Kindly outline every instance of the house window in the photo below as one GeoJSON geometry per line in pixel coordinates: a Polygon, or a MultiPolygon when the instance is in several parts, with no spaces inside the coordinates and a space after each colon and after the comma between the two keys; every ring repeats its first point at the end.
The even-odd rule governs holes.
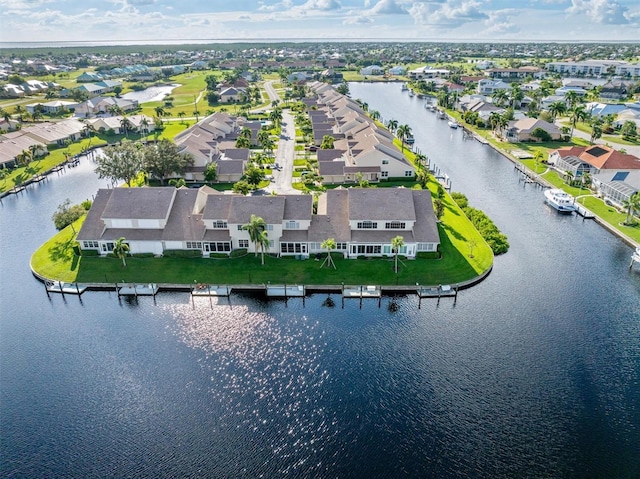
{"type": "Polygon", "coordinates": [[[102,243],[101,248],[103,252],[112,252],[115,245],[113,242],[108,242],[106,243],[102,243]]]}
{"type": "Polygon", "coordinates": [[[249,240],[245,239],[242,239],[238,240],[238,247],[241,248],[248,248],[249,246],[249,240]]]}
{"type": "Polygon", "coordinates": [[[406,229],[406,222],[393,221],[391,222],[386,222],[385,224],[385,228],[388,229],[406,229]]]}
{"type": "Polygon", "coordinates": [[[355,253],[362,255],[364,255],[381,254],[382,250],[382,246],[380,245],[355,245],[355,253]]]}
{"type": "Polygon", "coordinates": [[[284,242],[280,244],[280,252],[285,254],[290,253],[307,253],[307,245],[303,243],[290,243],[284,242]]]}
{"type": "Polygon", "coordinates": [[[345,242],[340,242],[336,243],[336,250],[347,250],[347,243],[345,242]]]}
{"type": "Polygon", "coordinates": [[[98,249],[99,245],[100,244],[96,241],[83,241],[83,246],[86,250],[86,248],[91,248],[98,249]]]}
{"type": "Polygon", "coordinates": [[[300,223],[295,221],[287,221],[285,224],[285,229],[300,229],[300,223]]]}
{"type": "Polygon", "coordinates": [[[381,171],[381,177],[383,178],[387,178],[389,173],[388,171],[381,171]]]}
{"type": "Polygon", "coordinates": [[[376,222],[368,221],[357,222],[357,229],[377,229],[377,224],[376,222]]]}
{"type": "Polygon", "coordinates": [[[240,231],[244,230],[243,229],[243,225],[238,224],[237,226],[237,230],[240,231]]]}
{"type": "Polygon", "coordinates": [[[227,252],[231,251],[231,246],[229,242],[211,242],[209,243],[205,243],[205,245],[209,249],[205,249],[208,251],[213,252],[227,252]]]}
{"type": "Polygon", "coordinates": [[[405,173],[405,177],[412,177],[414,176],[414,172],[411,170],[406,170],[405,173]]]}
{"type": "Polygon", "coordinates": [[[202,242],[191,242],[187,241],[186,244],[186,249],[202,249],[202,242]]]}
{"type": "Polygon", "coordinates": [[[389,160],[387,159],[383,159],[382,162],[383,165],[387,165],[389,164],[389,160]]]}
{"type": "Polygon", "coordinates": [[[265,231],[273,231],[273,224],[267,224],[265,229],[267,230],[265,231]]]}
{"type": "Polygon", "coordinates": [[[213,228],[216,229],[227,229],[228,226],[226,221],[220,220],[213,222],[213,228]]]}

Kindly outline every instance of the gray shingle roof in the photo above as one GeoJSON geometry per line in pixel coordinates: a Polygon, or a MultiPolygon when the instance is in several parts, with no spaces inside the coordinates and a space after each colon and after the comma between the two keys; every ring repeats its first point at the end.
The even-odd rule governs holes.
{"type": "Polygon", "coordinates": [[[283,195],[285,199],[284,215],[283,220],[311,220],[313,209],[313,197],[310,195],[283,195]]]}
{"type": "Polygon", "coordinates": [[[228,223],[233,224],[247,224],[250,220],[252,214],[260,217],[268,224],[281,224],[284,214],[285,200],[284,196],[257,197],[231,196],[232,200],[231,208],[229,212],[228,223]]]}
{"type": "Polygon", "coordinates": [[[412,190],[404,188],[349,188],[349,218],[352,220],[405,220],[412,221],[416,219],[412,196],[412,190]]]}
{"type": "Polygon", "coordinates": [[[110,198],[103,212],[102,218],[111,219],[163,219],[167,218],[172,203],[176,192],[175,187],[155,187],[153,188],[114,188],[110,198]]]}

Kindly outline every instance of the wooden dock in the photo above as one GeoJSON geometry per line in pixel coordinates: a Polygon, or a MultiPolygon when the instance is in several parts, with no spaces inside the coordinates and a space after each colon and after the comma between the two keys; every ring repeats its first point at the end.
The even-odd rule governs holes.
{"type": "Polygon", "coordinates": [[[304,297],[306,293],[304,285],[272,285],[270,284],[266,286],[266,297],[278,297],[282,298],[295,297],[304,297]]]}
{"type": "Polygon", "coordinates": [[[145,284],[127,283],[123,283],[119,286],[116,282],[116,289],[118,297],[125,296],[132,296],[136,297],[141,296],[151,296],[155,297],[159,290],[158,284],[153,283],[145,284]]]}
{"type": "Polygon", "coordinates": [[[382,291],[380,287],[373,285],[364,286],[343,286],[342,291],[342,296],[345,298],[354,298],[358,299],[373,298],[381,298],[382,291]]]}
{"type": "Polygon", "coordinates": [[[231,291],[231,287],[227,285],[214,285],[204,284],[200,283],[200,284],[195,285],[191,292],[191,296],[215,296],[226,297],[230,295],[231,291]]]}
{"type": "Polygon", "coordinates": [[[87,286],[76,283],[68,283],[57,281],[45,281],[45,286],[47,294],[52,293],[61,293],[64,297],[64,294],[81,295],[87,288],[87,286]]]}
{"type": "Polygon", "coordinates": [[[438,285],[440,286],[426,287],[421,287],[417,288],[416,293],[420,298],[432,298],[449,297],[457,297],[458,289],[449,285],[438,285]]]}

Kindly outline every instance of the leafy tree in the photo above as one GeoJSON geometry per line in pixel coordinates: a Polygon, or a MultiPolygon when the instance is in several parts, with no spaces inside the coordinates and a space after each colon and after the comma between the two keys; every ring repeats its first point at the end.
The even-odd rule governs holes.
{"type": "Polygon", "coordinates": [[[119,98],[123,90],[122,86],[118,85],[116,85],[113,89],[113,91],[116,97],[119,98]]]}
{"type": "Polygon", "coordinates": [[[238,148],[250,148],[251,144],[250,139],[244,136],[239,136],[236,140],[235,147],[238,148]]]}
{"type": "Polygon", "coordinates": [[[206,96],[207,101],[210,106],[218,104],[220,100],[220,94],[216,91],[207,91],[206,96]]]}
{"type": "Polygon", "coordinates": [[[339,85],[338,86],[336,89],[337,92],[343,95],[349,95],[349,87],[347,83],[345,82],[344,82],[339,85]]]}
{"type": "Polygon", "coordinates": [[[531,132],[530,136],[539,140],[545,142],[551,141],[552,139],[551,135],[545,130],[543,128],[537,127],[531,132]]]}
{"type": "Polygon", "coordinates": [[[438,221],[441,219],[444,213],[444,202],[439,198],[435,198],[433,202],[435,215],[438,221]]]}
{"type": "Polygon", "coordinates": [[[182,176],[188,166],[193,165],[195,159],[190,155],[179,152],[178,148],[174,143],[167,139],[162,139],[160,142],[146,146],[143,151],[143,169],[151,176],[159,179],[163,185],[166,178],[173,173],[182,176]]]}
{"type": "Polygon", "coordinates": [[[389,119],[391,120],[388,120],[386,125],[388,130],[393,133],[395,132],[395,131],[398,127],[398,121],[394,119],[389,119]]]}
{"type": "Polygon", "coordinates": [[[258,185],[265,179],[266,175],[263,169],[257,167],[253,165],[249,165],[245,170],[244,174],[244,178],[253,188],[257,188],[258,185]]]}
{"type": "Polygon", "coordinates": [[[57,230],[61,230],[72,224],[86,213],[86,211],[82,204],[72,205],[70,199],[67,198],[63,203],[59,205],[53,214],[52,219],[57,230]]]}
{"type": "Polygon", "coordinates": [[[204,178],[206,182],[211,183],[215,181],[217,177],[217,164],[214,162],[210,162],[205,168],[204,174],[204,178]]]}
{"type": "Polygon", "coordinates": [[[624,123],[622,127],[620,132],[624,140],[632,141],[636,139],[638,135],[636,124],[632,121],[629,120],[624,123]]]}
{"type": "Polygon", "coordinates": [[[333,149],[335,140],[333,136],[329,135],[324,135],[320,146],[321,149],[333,149]]]}
{"type": "Polygon", "coordinates": [[[246,181],[241,180],[235,183],[234,184],[232,188],[235,193],[246,195],[252,190],[252,186],[246,181]]]}
{"type": "Polygon", "coordinates": [[[131,186],[131,182],[138,174],[141,171],[143,164],[142,154],[136,145],[130,141],[125,139],[118,145],[105,147],[103,154],[95,159],[98,165],[95,170],[98,174],[100,178],[108,178],[115,182],[122,179],[129,186],[131,186]]]}
{"type": "Polygon", "coordinates": [[[126,243],[126,239],[124,237],[120,237],[114,244],[113,253],[115,256],[121,259],[124,267],[126,267],[126,261],[125,259],[130,250],[130,246],[126,243]]]}
{"type": "Polygon", "coordinates": [[[394,253],[395,261],[395,272],[397,275],[398,271],[398,257],[400,249],[405,245],[404,241],[403,236],[399,235],[391,239],[391,241],[392,249],[394,253]]]}
{"type": "Polygon", "coordinates": [[[327,256],[321,265],[321,269],[325,264],[329,267],[333,266],[334,270],[336,268],[335,264],[331,256],[331,251],[336,248],[336,243],[334,238],[329,238],[324,241],[320,245],[322,249],[327,249],[327,256]]]}

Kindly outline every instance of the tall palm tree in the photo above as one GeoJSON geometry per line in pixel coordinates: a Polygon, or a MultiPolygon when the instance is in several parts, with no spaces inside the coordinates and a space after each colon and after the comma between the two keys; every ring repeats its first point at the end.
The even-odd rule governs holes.
{"type": "Polygon", "coordinates": [[[567,108],[566,104],[562,101],[558,101],[551,103],[548,108],[548,110],[551,114],[554,120],[560,115],[566,113],[567,109],[567,108]]]}
{"type": "Polygon", "coordinates": [[[153,109],[158,117],[161,118],[166,115],[166,111],[162,106],[158,106],[153,109]]]}
{"type": "Polygon", "coordinates": [[[398,127],[398,121],[394,119],[389,119],[386,125],[388,130],[393,134],[398,127]]]}
{"type": "Polygon", "coordinates": [[[404,150],[404,146],[406,139],[410,137],[412,133],[411,127],[407,124],[403,124],[398,126],[396,132],[397,136],[401,139],[402,151],[404,150]]]}
{"type": "Polygon", "coordinates": [[[500,107],[504,106],[507,102],[509,98],[508,94],[507,94],[506,90],[500,89],[494,92],[491,96],[493,99],[495,104],[500,107]]]}
{"type": "Polygon", "coordinates": [[[335,264],[331,256],[331,251],[336,248],[336,243],[334,238],[329,238],[324,241],[320,245],[322,249],[327,249],[327,257],[321,265],[321,269],[326,263],[328,268],[332,266],[335,270],[336,268],[335,264]]]}
{"type": "Polygon", "coordinates": [[[22,122],[23,122],[23,116],[25,112],[25,108],[20,105],[16,105],[14,109],[14,113],[19,115],[19,121],[22,122]]]}
{"type": "Polygon", "coordinates": [[[379,111],[375,110],[371,110],[369,113],[369,116],[375,121],[379,120],[380,116],[380,115],[379,111]]]}
{"type": "Polygon", "coordinates": [[[398,271],[398,257],[400,249],[404,246],[404,241],[403,236],[399,235],[391,239],[391,241],[392,249],[394,253],[395,259],[395,272],[397,275],[398,271]]]}
{"type": "Polygon", "coordinates": [[[257,256],[258,246],[260,243],[260,237],[262,232],[266,232],[267,225],[263,218],[252,214],[249,223],[242,226],[242,229],[248,232],[250,240],[255,246],[255,256],[257,256]]]}
{"type": "Polygon", "coordinates": [[[270,245],[270,240],[268,236],[268,230],[264,230],[260,232],[258,239],[258,243],[256,243],[260,246],[261,254],[261,264],[264,265],[264,254],[265,250],[269,251],[270,245]]]}
{"type": "Polygon", "coordinates": [[[629,225],[633,224],[633,220],[634,212],[640,209],[640,192],[637,192],[631,195],[629,199],[624,201],[623,205],[627,211],[627,216],[625,222],[625,224],[629,225]]]}
{"type": "Polygon", "coordinates": [[[574,129],[576,125],[579,121],[583,121],[587,119],[589,113],[585,109],[585,107],[581,105],[577,105],[571,109],[570,115],[571,127],[570,138],[574,137],[573,136],[574,129]]]}
{"type": "Polygon", "coordinates": [[[123,130],[126,138],[127,136],[128,138],[128,132],[131,126],[131,123],[129,119],[125,116],[123,116],[123,117],[120,121],[121,130],[123,130]]]}
{"type": "Polygon", "coordinates": [[[282,110],[279,108],[274,108],[269,115],[269,119],[274,123],[276,127],[279,127],[282,120],[282,110]]]}
{"type": "Polygon", "coordinates": [[[114,244],[113,253],[115,256],[121,259],[124,267],[126,267],[126,263],[125,256],[129,253],[130,249],[129,245],[126,243],[126,239],[124,237],[120,237],[114,244]]]}
{"type": "Polygon", "coordinates": [[[579,96],[575,91],[571,90],[567,91],[565,95],[565,99],[568,104],[570,109],[572,109],[577,105],[580,100],[579,96]]]}

